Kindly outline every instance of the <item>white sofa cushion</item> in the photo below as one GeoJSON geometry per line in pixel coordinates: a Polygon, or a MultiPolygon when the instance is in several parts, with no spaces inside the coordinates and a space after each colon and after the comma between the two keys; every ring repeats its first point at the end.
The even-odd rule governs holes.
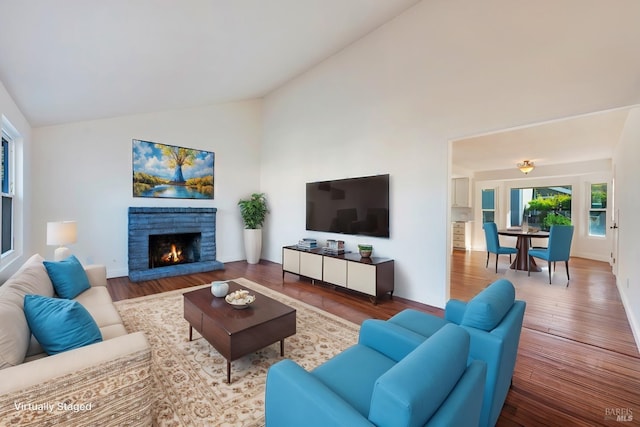
{"type": "Polygon", "coordinates": [[[3,289],[15,288],[19,293],[19,300],[13,300],[23,308],[23,296],[27,294],[32,294],[50,297],[54,296],[54,288],[46,269],[43,264],[44,258],[37,254],[35,254],[26,261],[21,268],[8,279],[0,288],[3,289]]]}
{"type": "Polygon", "coordinates": [[[31,335],[28,326],[23,310],[15,304],[0,297],[0,325],[4,325],[0,329],[0,369],[18,365],[22,363],[26,354],[28,344],[31,335]]]}
{"type": "Polygon", "coordinates": [[[46,355],[43,348],[42,347],[35,337],[34,337],[32,333],[30,339],[28,346],[24,362],[22,363],[29,361],[31,356],[37,355],[41,355],[41,357],[45,357],[46,355]]]}
{"type": "MultiPolygon", "coordinates": [[[[122,324],[115,324],[99,328],[104,342],[105,341],[129,334],[128,333],[122,324]]],[[[23,363],[25,363],[42,358],[47,356],[39,342],[32,335],[26,356],[23,363]]]]}
{"type": "Polygon", "coordinates": [[[26,263],[0,287],[0,325],[4,326],[0,328],[0,369],[21,364],[25,358],[31,338],[31,333],[23,309],[24,296],[28,294],[35,294],[53,297],[53,286],[43,264],[43,258],[37,254],[28,259],[26,263]]]}
{"type": "Polygon", "coordinates": [[[77,296],[74,300],[83,305],[91,315],[100,328],[111,325],[122,323],[121,317],[113,304],[107,288],[102,286],[92,287],[77,296]]]}
{"type": "Polygon", "coordinates": [[[104,341],[128,334],[125,328],[122,324],[118,324],[114,325],[111,325],[99,328],[101,333],[104,341]]]}

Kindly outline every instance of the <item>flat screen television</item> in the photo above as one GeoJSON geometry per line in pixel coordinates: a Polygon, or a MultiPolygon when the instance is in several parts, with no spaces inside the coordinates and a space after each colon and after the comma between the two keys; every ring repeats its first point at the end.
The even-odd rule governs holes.
{"type": "Polygon", "coordinates": [[[306,183],[306,229],[312,231],[331,232],[335,233],[381,237],[389,238],[389,174],[327,181],[306,183]]]}

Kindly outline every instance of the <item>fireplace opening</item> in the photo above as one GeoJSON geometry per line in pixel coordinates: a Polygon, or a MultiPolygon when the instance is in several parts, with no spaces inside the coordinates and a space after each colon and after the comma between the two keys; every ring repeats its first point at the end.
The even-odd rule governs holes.
{"type": "Polygon", "coordinates": [[[149,235],[149,269],[168,266],[198,262],[200,261],[200,253],[201,233],[180,233],[176,234],[171,234],[149,235]]]}

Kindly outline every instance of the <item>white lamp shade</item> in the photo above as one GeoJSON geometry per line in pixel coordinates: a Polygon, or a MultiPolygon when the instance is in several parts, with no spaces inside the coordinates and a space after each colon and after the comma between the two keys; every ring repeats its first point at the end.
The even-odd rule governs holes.
{"type": "Polygon", "coordinates": [[[59,222],[47,222],[47,245],[52,245],[61,246],[77,242],[77,221],[61,221],[59,222]]]}

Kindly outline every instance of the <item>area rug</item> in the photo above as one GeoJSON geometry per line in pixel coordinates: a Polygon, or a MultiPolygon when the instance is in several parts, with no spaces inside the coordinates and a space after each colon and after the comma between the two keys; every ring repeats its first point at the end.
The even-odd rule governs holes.
{"type": "MultiPolygon", "coordinates": [[[[155,426],[264,426],[264,391],[267,372],[270,366],[282,359],[279,342],[250,355],[232,362],[232,384],[226,384],[226,360],[204,339],[194,330],[194,341],[188,341],[189,325],[183,316],[183,293],[196,289],[200,286],[150,296],[115,302],[128,331],[144,331],[152,349],[155,402],[153,413],[155,426]]],[[[291,358],[309,371],[348,347],[356,343],[359,326],[331,314],[245,279],[233,279],[241,285],[282,302],[296,309],[297,334],[285,340],[285,358],[291,358]]]]}

